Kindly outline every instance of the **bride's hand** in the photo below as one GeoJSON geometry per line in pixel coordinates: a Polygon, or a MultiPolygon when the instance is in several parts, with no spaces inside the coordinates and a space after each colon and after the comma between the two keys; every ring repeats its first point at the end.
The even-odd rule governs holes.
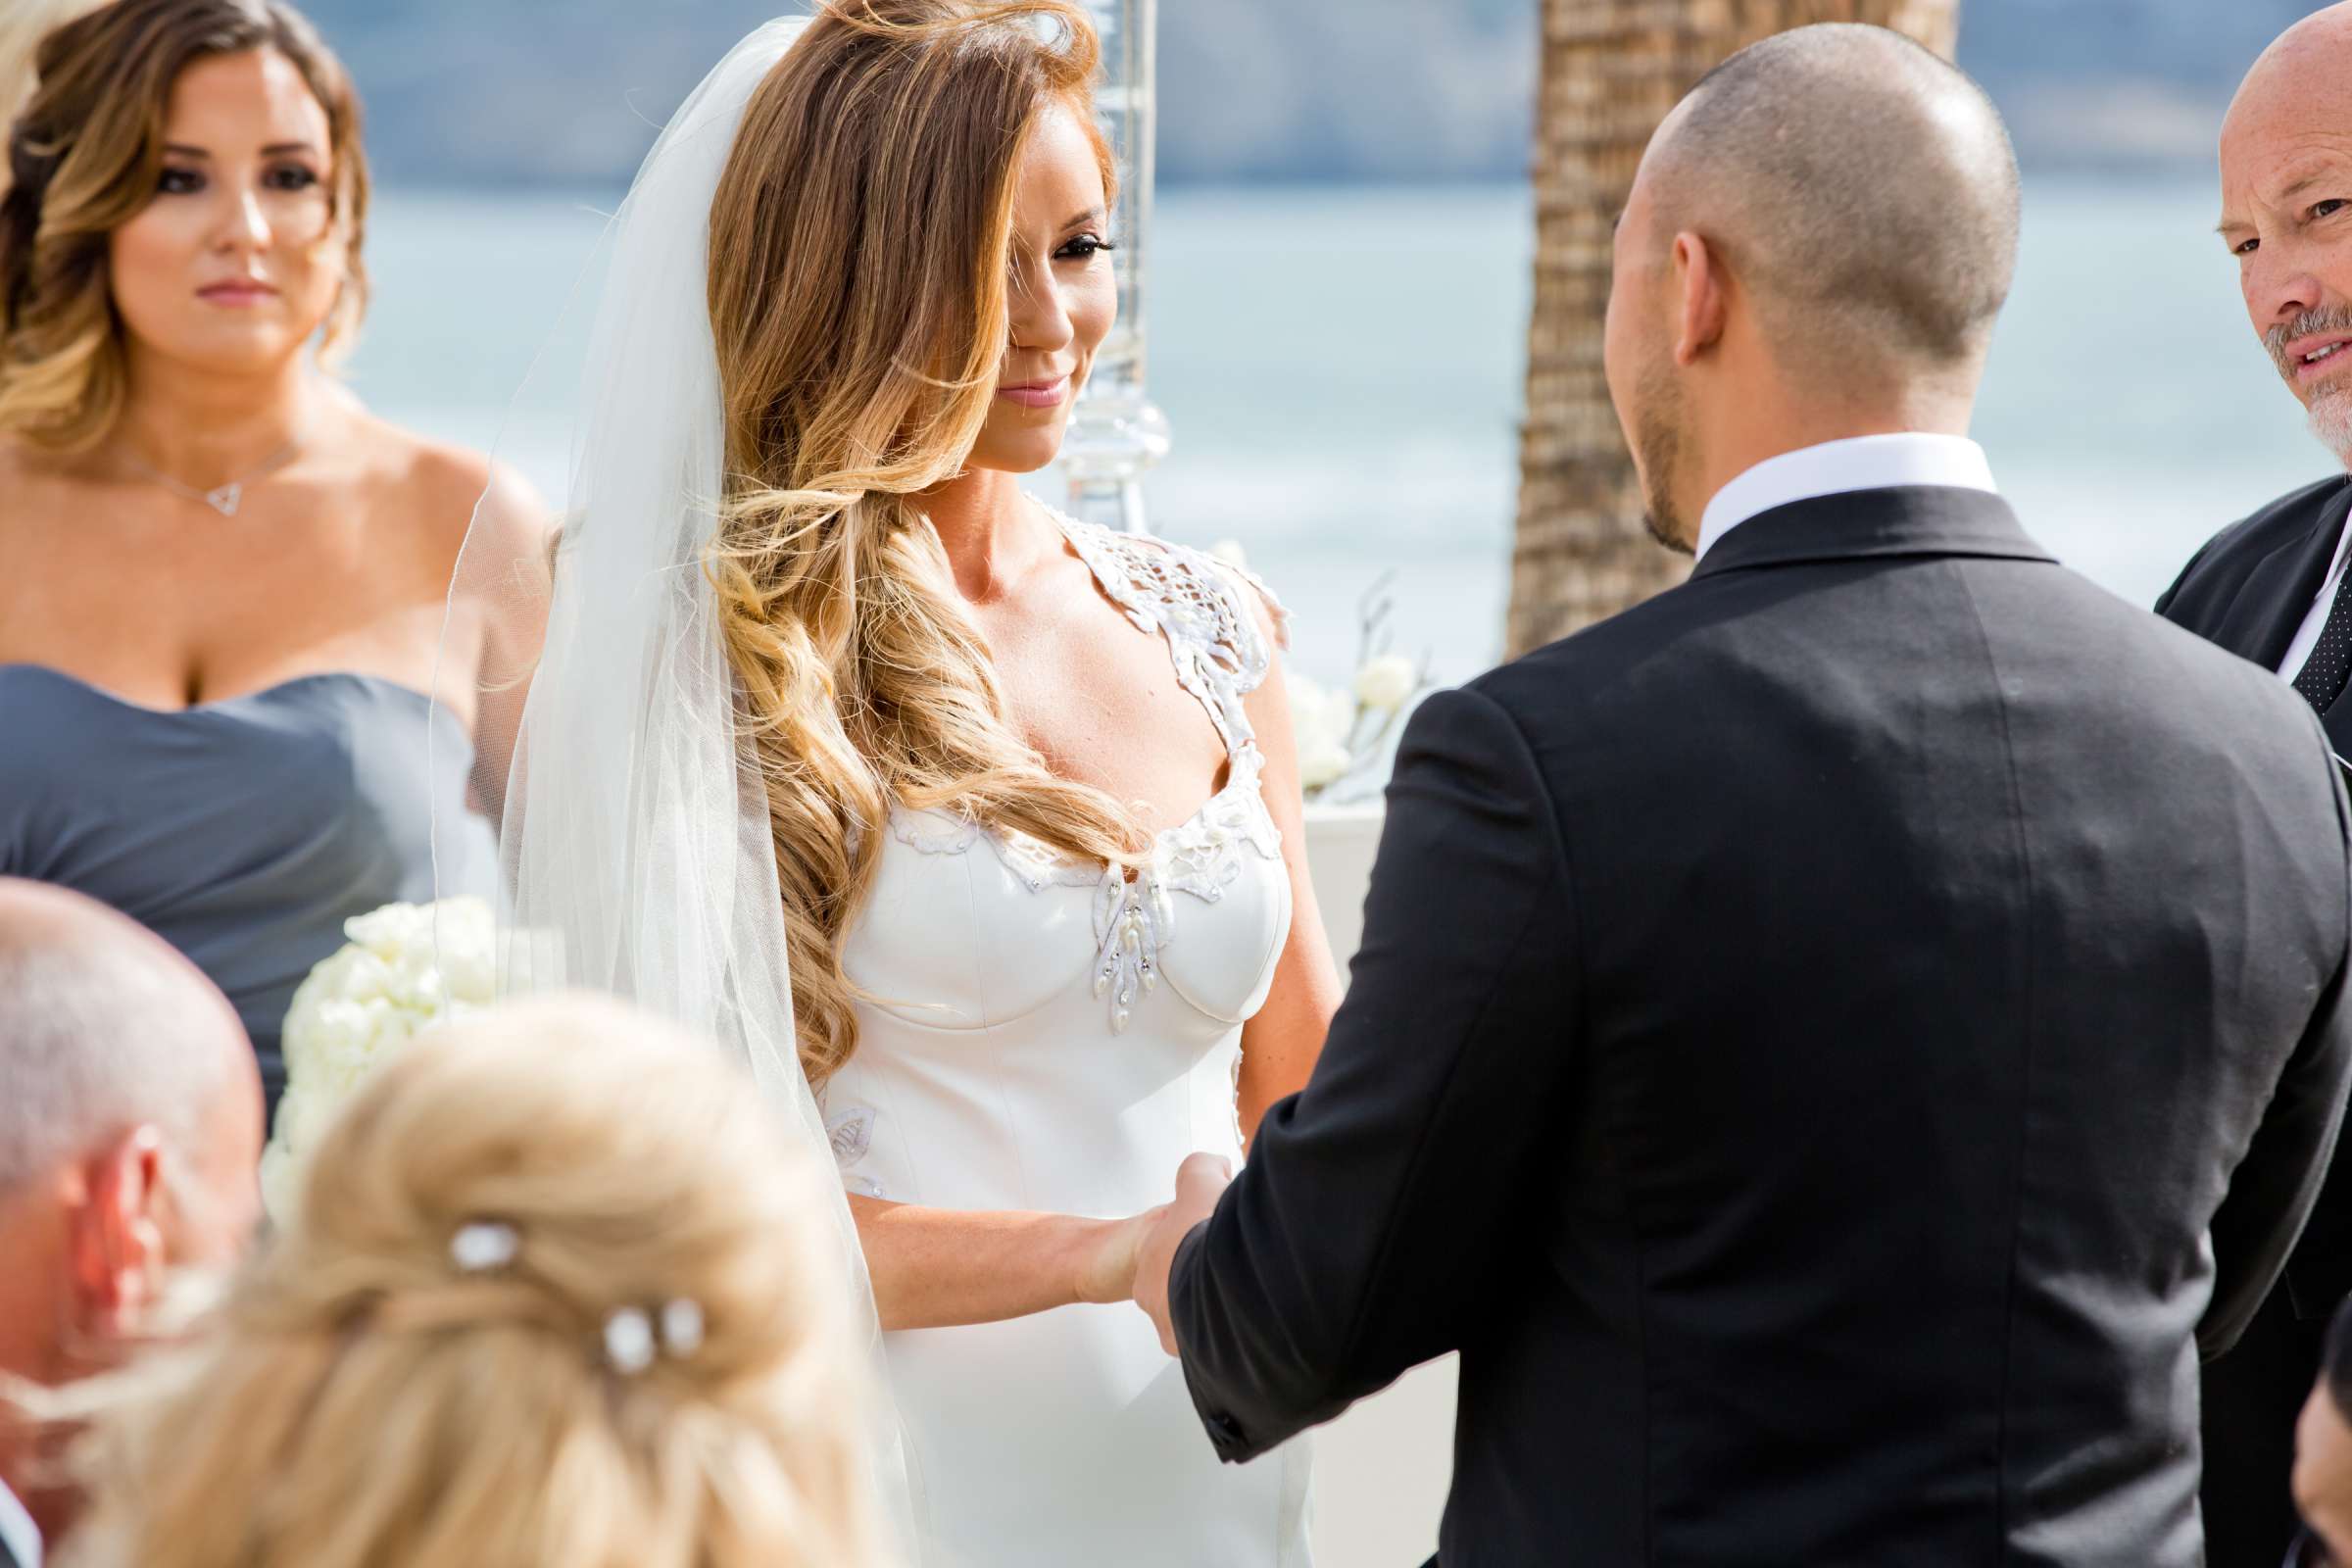
{"type": "Polygon", "coordinates": [[[1078,1260],[1076,1292],[1079,1301],[1093,1303],[1117,1303],[1132,1300],[1138,1261],[1144,1243],[1166,1208],[1166,1204],[1128,1220],[1093,1222],[1078,1260]]]}
{"type": "Polygon", "coordinates": [[[1175,1254],[1187,1234],[1215,1211],[1220,1196],[1233,1180],[1232,1166],[1225,1158],[1207,1153],[1197,1153],[1187,1158],[1177,1172],[1175,1200],[1147,1218],[1154,1221],[1145,1237],[1132,1285],[1136,1303],[1152,1321],[1164,1350],[1172,1357],[1180,1354],[1169,1304],[1170,1278],[1175,1254]]]}

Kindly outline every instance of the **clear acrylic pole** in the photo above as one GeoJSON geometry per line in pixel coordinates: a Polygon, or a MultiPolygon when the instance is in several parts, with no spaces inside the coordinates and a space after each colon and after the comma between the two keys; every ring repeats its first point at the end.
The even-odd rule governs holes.
{"type": "Polygon", "coordinates": [[[1118,321],[1100,350],[1065,438],[1062,460],[1069,486],[1069,509],[1076,516],[1124,531],[1149,534],[1141,484],[1143,474],[1168,453],[1169,422],[1149,398],[1146,385],[1148,323],[1145,307],[1155,170],[1154,149],[1157,0],[1086,0],[1102,36],[1103,69],[1098,92],[1101,122],[1117,161],[1120,187],[1111,227],[1118,248],[1111,256],[1118,292],[1118,321]]]}

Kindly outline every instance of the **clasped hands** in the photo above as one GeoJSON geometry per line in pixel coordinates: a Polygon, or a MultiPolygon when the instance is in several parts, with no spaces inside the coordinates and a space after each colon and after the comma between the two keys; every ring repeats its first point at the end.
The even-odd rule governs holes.
{"type": "Polygon", "coordinates": [[[1178,1354],[1168,1302],[1169,1276],[1177,1248],[1193,1227],[1209,1216],[1233,1176],[1229,1162],[1220,1156],[1196,1152],[1179,1166],[1173,1201],[1127,1220],[1106,1222],[1082,1263],[1078,1294],[1083,1301],[1109,1303],[1132,1299],[1153,1321],[1163,1349],[1172,1356],[1178,1354]]]}

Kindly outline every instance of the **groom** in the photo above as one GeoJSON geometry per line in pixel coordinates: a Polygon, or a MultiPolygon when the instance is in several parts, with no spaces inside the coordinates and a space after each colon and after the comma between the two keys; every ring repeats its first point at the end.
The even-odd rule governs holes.
{"type": "Polygon", "coordinates": [[[1951,1568],[2013,1563],[2186,1568],[2198,1563],[2197,1360],[2238,1334],[2277,1275],[2317,1192],[2352,1069],[2345,808],[2317,721],[2277,679],[2118,602],[2062,568],[2024,533],[1964,430],[2015,253],[2018,174],[1998,116],[1965,76],[1893,33],[1844,24],[1781,34],[1720,68],[1660,127],[1619,226],[1606,364],[1660,536],[1699,557],[1689,584],[1423,707],[1402,745],[1351,990],[1309,1088],[1270,1112],[1238,1180],[1195,1158],[1140,1262],[1137,1298],[1159,1322],[1218,1452],[1246,1461],[1444,1350],[1462,1351],[1456,1459],[1442,1563],[1951,1568]]]}

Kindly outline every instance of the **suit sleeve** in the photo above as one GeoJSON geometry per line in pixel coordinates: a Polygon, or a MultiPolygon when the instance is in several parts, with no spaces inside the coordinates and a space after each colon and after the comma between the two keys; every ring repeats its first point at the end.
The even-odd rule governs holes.
{"type": "Polygon", "coordinates": [[[2182,587],[2197,570],[2213,548],[2214,540],[2209,540],[2189,560],[2172,583],[2154,603],[2153,612],[2170,619],[2172,608],[2182,587]]]}
{"type": "Polygon", "coordinates": [[[1578,1007],[1568,865],[1553,807],[1529,745],[1502,707],[1473,689],[1434,695],[1409,723],[1399,753],[1350,986],[1308,1087],[1268,1111],[1244,1170],[1175,1255],[1169,1298],[1189,1389],[1220,1456],[1248,1460],[1459,1343],[1465,1316],[1532,1230],[1513,1219],[1544,1184],[1533,1173],[1571,1063],[1578,1007]]]}
{"type": "MultiPolygon", "coordinates": [[[[2199,1350],[2209,1360],[2230,1349],[2284,1270],[2299,1317],[2327,1316],[2352,1284],[2352,1161],[2332,1161],[2352,1077],[2352,1007],[2347,1002],[2346,955],[2339,947],[2333,970],[2210,1227],[2217,1275],[2213,1297],[2198,1330],[2199,1350]]],[[[2335,784],[2338,908],[2327,912],[2330,928],[2342,934],[2352,925],[2352,871],[2346,870],[2345,801],[2340,782],[2335,784]]]]}

